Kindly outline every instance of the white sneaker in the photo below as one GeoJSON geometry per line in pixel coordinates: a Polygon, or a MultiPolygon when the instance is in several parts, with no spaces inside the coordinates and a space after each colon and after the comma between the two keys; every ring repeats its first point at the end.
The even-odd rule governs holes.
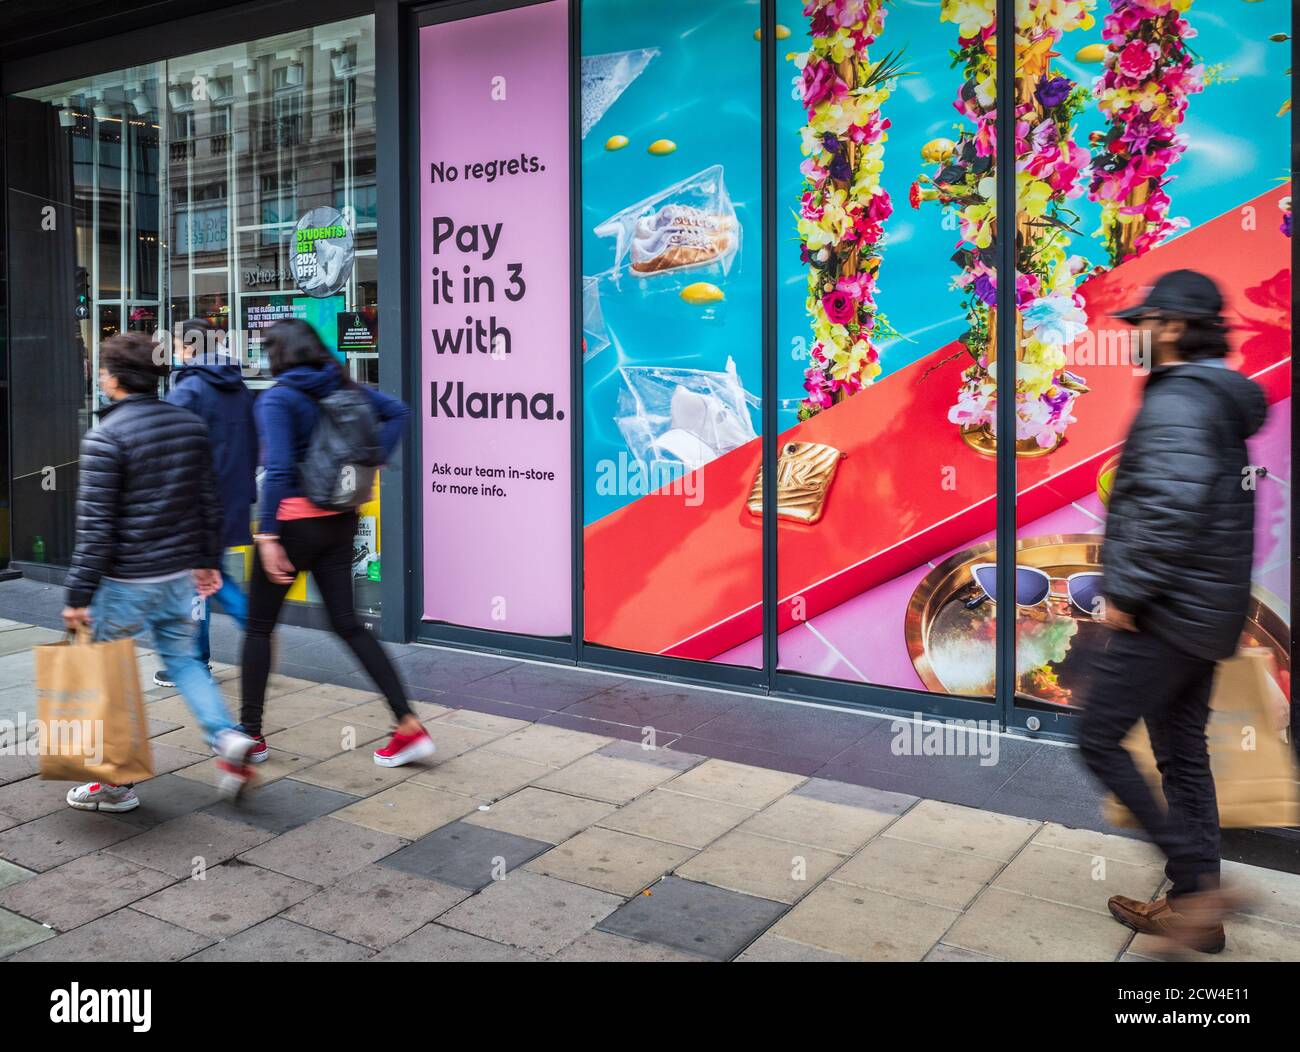
{"type": "Polygon", "coordinates": [[[73,809],[109,812],[124,812],[134,810],[141,804],[133,786],[115,786],[104,783],[94,782],[74,787],[67,792],[66,801],[73,809]]]}
{"type": "Polygon", "coordinates": [[[223,799],[235,800],[245,791],[252,779],[252,769],[248,762],[249,753],[257,743],[252,738],[235,729],[225,729],[218,734],[214,743],[214,750],[217,755],[216,764],[219,776],[217,786],[223,799]]]}

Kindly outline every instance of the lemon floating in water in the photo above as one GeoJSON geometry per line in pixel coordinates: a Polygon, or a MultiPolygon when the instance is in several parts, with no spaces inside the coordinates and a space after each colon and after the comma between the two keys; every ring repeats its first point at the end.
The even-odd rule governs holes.
{"type": "Polygon", "coordinates": [[[607,140],[605,144],[606,150],[611,151],[619,150],[628,145],[629,139],[623,135],[612,135],[607,140]]]}
{"type": "MultiPolygon", "coordinates": [[[[778,23],[775,28],[775,36],[777,40],[790,38],[791,33],[790,29],[784,25],[778,23]]],[[[753,38],[757,41],[761,39],[761,28],[754,30],[753,38]]]]}
{"type": "Polygon", "coordinates": [[[926,143],[921,150],[921,156],[923,160],[933,163],[943,163],[955,153],[956,146],[954,142],[945,138],[936,138],[926,143]]]}
{"type": "Polygon", "coordinates": [[[660,139],[651,143],[648,148],[648,152],[653,155],[660,156],[669,154],[673,152],[677,149],[676,143],[668,139],[660,139]]]}
{"type": "Polygon", "coordinates": [[[1076,54],[1076,60],[1085,63],[1099,63],[1103,61],[1105,57],[1107,48],[1105,44],[1095,43],[1080,48],[1076,54]]]}
{"type": "Polygon", "coordinates": [[[697,282],[687,286],[680,291],[680,298],[684,301],[691,304],[704,304],[722,301],[725,297],[723,291],[715,285],[707,282],[697,282]]]}

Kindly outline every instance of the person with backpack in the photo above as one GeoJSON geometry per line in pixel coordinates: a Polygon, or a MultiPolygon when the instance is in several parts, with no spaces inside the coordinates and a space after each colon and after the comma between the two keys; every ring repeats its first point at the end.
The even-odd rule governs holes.
{"type": "Polygon", "coordinates": [[[376,765],[397,767],[434,754],[435,744],[410,708],[396,670],[380,644],[355,614],[352,583],[353,545],[358,523],[357,508],[369,498],[376,474],[401,439],[410,411],[402,402],[352,381],[309,323],[291,318],[267,328],[263,346],[277,383],[258,397],[254,413],[265,472],[242,662],[241,729],[256,740],[256,751],[266,750],[262,722],[271,656],[271,638],[283,601],[298,572],[311,572],[333,629],[355,655],[387,701],[397,724],[389,742],[373,754],[376,765]]]}
{"type": "Polygon", "coordinates": [[[1220,827],[1206,735],[1216,664],[1236,652],[1246,620],[1251,591],[1254,533],[1254,486],[1246,440],[1264,424],[1268,407],[1261,387],[1225,363],[1229,350],[1220,291],[1208,276],[1187,269],[1161,276],[1140,303],[1115,315],[1135,327],[1151,351],[1151,369],[1115,475],[1101,553],[1103,616],[1111,632],[1088,687],[1080,727],[1080,751],[1090,770],[1131,812],[1167,858],[1168,894],[1149,902],[1113,895],[1108,904],[1114,919],[1138,932],[1162,936],[1204,953],[1219,953],[1225,946],[1224,919],[1237,897],[1220,886],[1220,827]],[[1122,742],[1139,718],[1146,722],[1168,806],[1160,806],[1122,742]]]}
{"type": "MultiPolygon", "coordinates": [[[[216,345],[217,332],[205,319],[185,320],[173,341],[174,357],[180,363],[165,401],[191,411],[205,423],[211,445],[217,495],[221,508],[221,542],[224,550],[251,544],[251,509],[256,500],[256,435],[253,414],[254,397],[245,385],[239,367],[216,345]]],[[[214,602],[243,629],[247,619],[247,598],[237,581],[218,570],[220,587],[203,605],[196,638],[197,658],[209,668],[211,656],[210,637],[211,607],[214,602]]],[[[154,685],[162,687],[174,686],[164,669],[154,673],[154,685]]]]}
{"type": "MultiPolygon", "coordinates": [[[[165,350],[144,333],[128,332],[105,339],[99,352],[99,384],[109,403],[98,411],[99,424],[83,436],[80,452],[75,547],[65,581],[66,605],[61,615],[69,632],[88,625],[97,641],[109,641],[147,634],[167,673],[195,715],[217,757],[218,787],[225,797],[239,796],[252,776],[247,761],[254,742],[235,727],[215,683],[195,655],[195,598],[211,596],[218,586],[221,517],[213,482],[212,454],[203,422],[192,413],[158,399],[158,381],[170,371],[165,350]]],[[[66,798],[71,808],[115,813],[134,810],[141,803],[133,786],[93,782],[70,788],[66,798]]]]}

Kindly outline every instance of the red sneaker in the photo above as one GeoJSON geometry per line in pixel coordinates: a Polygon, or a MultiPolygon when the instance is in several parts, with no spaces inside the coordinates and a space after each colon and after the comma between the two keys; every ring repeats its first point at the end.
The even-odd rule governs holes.
{"type": "MultiPolygon", "coordinates": [[[[254,744],[248,751],[245,757],[246,763],[257,764],[265,762],[269,757],[269,748],[263,735],[250,736],[254,744]]],[[[210,748],[214,754],[218,753],[217,747],[214,743],[210,748]]]]}
{"type": "Polygon", "coordinates": [[[395,730],[387,745],[375,751],[373,755],[375,764],[386,767],[398,767],[433,755],[436,750],[436,745],[423,726],[417,734],[405,734],[395,730]]]}
{"type": "Polygon", "coordinates": [[[249,751],[246,758],[248,763],[257,764],[265,762],[269,756],[269,750],[264,735],[252,736],[255,744],[249,751]]]}

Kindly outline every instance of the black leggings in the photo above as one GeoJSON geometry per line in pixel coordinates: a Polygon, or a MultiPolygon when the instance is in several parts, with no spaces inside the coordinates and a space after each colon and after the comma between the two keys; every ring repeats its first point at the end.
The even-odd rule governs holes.
{"type": "MultiPolygon", "coordinates": [[[[291,563],[300,572],[310,572],[320,593],[334,632],[348,645],[386,699],[397,722],[411,713],[398,674],[380,644],[358,619],[353,605],[352,572],[353,546],[358,519],[355,512],[289,521],[282,524],[280,541],[291,563]]],[[[272,582],[263,571],[259,555],[254,558],[249,600],[249,612],[242,657],[241,688],[241,722],[246,734],[260,735],[271,656],[271,636],[290,585],[272,582]]]]}

